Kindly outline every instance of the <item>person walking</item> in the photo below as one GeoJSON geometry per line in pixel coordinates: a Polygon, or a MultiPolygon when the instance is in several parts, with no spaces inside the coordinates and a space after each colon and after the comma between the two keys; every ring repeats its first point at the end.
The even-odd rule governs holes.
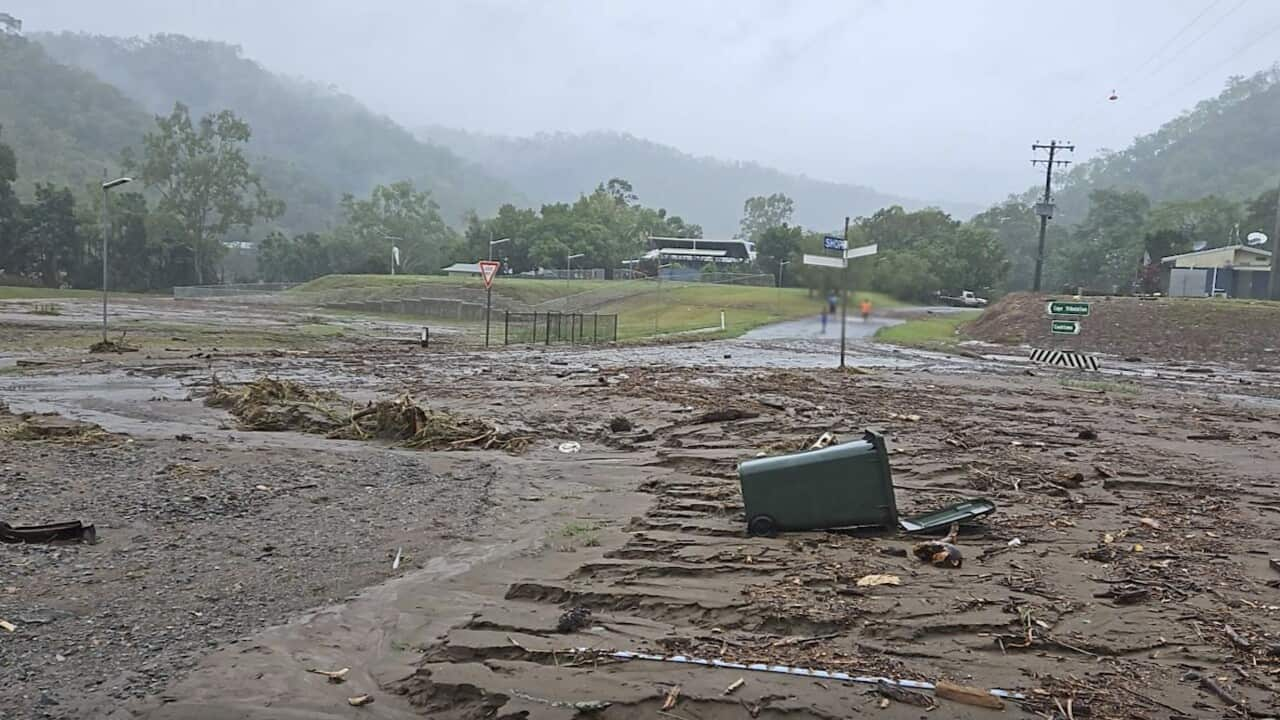
{"type": "Polygon", "coordinates": [[[869,299],[863,298],[860,303],[860,310],[864,323],[868,320],[871,313],[872,305],[869,299]]]}
{"type": "Polygon", "coordinates": [[[827,327],[828,318],[828,314],[825,309],[821,314],[821,329],[820,334],[825,335],[827,327]]]}

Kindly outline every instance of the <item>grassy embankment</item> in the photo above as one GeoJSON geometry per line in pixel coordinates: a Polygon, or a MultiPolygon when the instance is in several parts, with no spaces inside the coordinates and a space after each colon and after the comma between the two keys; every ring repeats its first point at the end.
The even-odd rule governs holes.
{"type": "MultiPolygon", "coordinates": [[[[657,283],[651,280],[607,281],[574,280],[566,281],[500,277],[495,281],[494,294],[544,310],[612,314],[619,315],[619,340],[626,341],[651,337],[656,333],[663,335],[715,328],[698,337],[734,337],[761,325],[820,314],[823,300],[804,289],[674,282],[657,283]],[[719,332],[721,310],[725,313],[725,332],[719,332]]],[[[479,279],[432,276],[339,275],[320,278],[290,291],[296,293],[385,288],[392,292],[410,286],[439,286],[443,292],[451,288],[484,289],[479,279]]],[[[868,297],[877,308],[901,307],[903,303],[877,293],[857,293],[857,298],[868,297]]]]}
{"type": "Polygon", "coordinates": [[[876,333],[875,338],[880,341],[899,345],[919,348],[944,350],[956,344],[962,339],[959,334],[960,327],[980,316],[983,311],[977,310],[956,311],[958,312],[933,314],[911,319],[901,324],[882,328],[876,333]]]}

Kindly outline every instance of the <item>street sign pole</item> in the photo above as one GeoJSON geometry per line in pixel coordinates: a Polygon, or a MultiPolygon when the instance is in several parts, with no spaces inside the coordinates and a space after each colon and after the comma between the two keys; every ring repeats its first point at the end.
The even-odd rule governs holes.
{"type": "Polygon", "coordinates": [[[500,265],[499,261],[489,260],[482,260],[478,264],[486,289],[485,337],[485,347],[489,347],[490,336],[492,284],[495,278],[500,265]]]}
{"type": "MultiPolygon", "coordinates": [[[[843,298],[841,312],[841,337],[840,368],[844,370],[846,362],[847,309],[848,301],[848,260],[843,258],[844,262],[841,279],[843,298]]],[[[845,219],[843,240],[846,249],[848,245],[849,227],[850,219],[847,215],[845,219]]]]}
{"type": "MultiPolygon", "coordinates": [[[[841,331],[840,368],[844,368],[846,364],[847,330],[847,309],[849,297],[848,287],[848,274],[849,260],[877,254],[878,250],[878,244],[873,244],[844,250],[840,257],[831,257],[823,255],[803,254],[802,260],[805,265],[841,268],[841,288],[843,295],[841,314],[841,331]]],[[[841,241],[836,237],[827,239],[843,242],[846,248],[850,218],[845,217],[845,240],[841,241]]]]}

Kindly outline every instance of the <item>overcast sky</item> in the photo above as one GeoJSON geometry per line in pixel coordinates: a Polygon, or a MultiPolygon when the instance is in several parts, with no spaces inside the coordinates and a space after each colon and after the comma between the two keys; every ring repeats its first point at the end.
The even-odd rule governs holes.
{"type": "Polygon", "coordinates": [[[1076,141],[1080,160],[1102,148],[1118,148],[1218,90],[1231,74],[1249,74],[1280,59],[1280,2],[1273,0],[1078,0],[1072,3],[1038,3],[1019,0],[648,0],[644,2],[473,0],[219,0],[0,0],[0,7],[23,19],[27,30],[74,30],[116,35],[174,32],[239,44],[247,55],[273,70],[335,85],[406,125],[438,123],[477,131],[521,135],[542,131],[620,130],[696,154],[755,161],[825,179],[851,181],[918,198],[989,202],[1036,183],[1029,144],[1054,137],[1076,141]]]}

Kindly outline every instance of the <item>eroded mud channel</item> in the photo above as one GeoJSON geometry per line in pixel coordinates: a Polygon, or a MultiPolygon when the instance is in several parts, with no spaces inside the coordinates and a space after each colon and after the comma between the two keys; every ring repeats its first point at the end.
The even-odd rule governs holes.
{"type": "MultiPolygon", "coordinates": [[[[0,378],[11,412],[37,411],[98,424],[102,433],[0,441],[0,518],[15,525],[79,518],[96,523],[98,544],[1,544],[0,614],[15,630],[0,633],[0,706],[13,717],[212,718],[767,718],[920,717],[927,710],[866,683],[617,656],[617,652],[802,668],[1008,691],[1003,715],[1026,717],[1217,717],[1272,710],[1280,677],[1280,572],[1271,563],[1280,515],[1280,413],[1270,405],[1210,394],[1155,378],[1121,389],[1061,382],[1061,377],[889,363],[869,374],[717,365],[693,367],[604,355],[439,353],[399,348],[357,353],[203,358],[200,362],[134,358],[45,366],[0,378]],[[898,505],[904,516],[977,495],[995,501],[997,513],[961,530],[962,568],[936,568],[910,555],[917,538],[894,532],[814,532],[747,538],[734,466],[756,454],[791,451],[828,429],[850,439],[869,427],[889,437],[898,505]],[[215,375],[231,388],[265,375],[340,394],[356,414],[372,400],[404,398],[529,441],[497,450],[461,443],[448,450],[410,450],[394,439],[246,430],[236,417],[200,401],[215,375]],[[312,671],[350,669],[340,684],[312,671]]],[[[981,717],[998,712],[922,693],[936,717],[981,717]]]]}

